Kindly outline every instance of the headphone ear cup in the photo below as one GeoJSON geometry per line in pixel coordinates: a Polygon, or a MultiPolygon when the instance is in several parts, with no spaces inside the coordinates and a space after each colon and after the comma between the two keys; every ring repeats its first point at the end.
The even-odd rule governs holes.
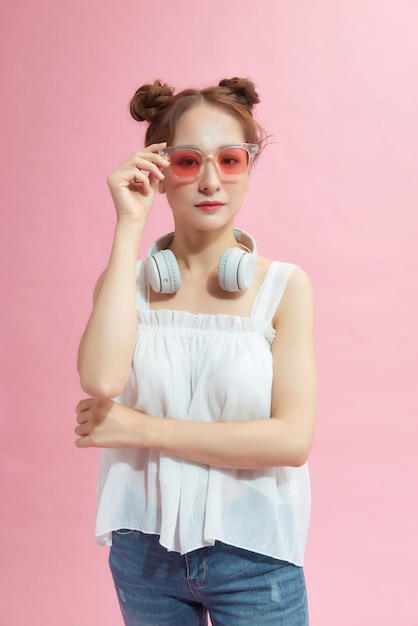
{"type": "Polygon", "coordinates": [[[239,291],[241,288],[238,279],[238,271],[242,258],[246,253],[238,248],[228,248],[221,256],[218,267],[218,278],[221,288],[226,291],[231,292],[239,291]]]}
{"type": "Polygon", "coordinates": [[[222,254],[218,268],[218,278],[221,288],[229,292],[244,290],[248,289],[254,278],[257,259],[255,254],[251,254],[237,248],[229,248],[222,254]]]}
{"type": "Polygon", "coordinates": [[[147,258],[146,262],[147,274],[150,285],[154,292],[171,294],[179,290],[181,283],[180,273],[175,255],[171,250],[161,250],[147,258]]]}
{"type": "Polygon", "coordinates": [[[238,282],[240,290],[245,290],[249,288],[252,283],[254,279],[257,263],[257,256],[253,253],[244,252],[239,265],[238,270],[238,282]]]}

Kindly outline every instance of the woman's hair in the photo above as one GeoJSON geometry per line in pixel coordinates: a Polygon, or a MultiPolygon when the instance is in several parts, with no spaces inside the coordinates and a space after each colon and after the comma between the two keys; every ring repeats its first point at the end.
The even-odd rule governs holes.
{"type": "Polygon", "coordinates": [[[260,101],[254,85],[249,79],[236,77],[221,80],[218,86],[213,86],[202,89],[186,89],[175,95],[173,88],[157,80],[152,84],[147,84],[138,88],[130,103],[130,111],[133,118],[138,121],[148,121],[148,126],[145,137],[145,145],[167,141],[170,146],[174,137],[176,126],[181,116],[189,109],[200,104],[205,103],[222,108],[237,119],[243,128],[246,142],[258,144],[262,148],[266,139],[266,133],[254,119],[252,112],[255,105],[260,101]]]}

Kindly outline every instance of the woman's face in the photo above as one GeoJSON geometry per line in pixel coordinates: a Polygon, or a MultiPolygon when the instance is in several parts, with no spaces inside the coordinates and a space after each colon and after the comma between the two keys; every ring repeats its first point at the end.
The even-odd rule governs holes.
{"type": "MultiPolygon", "coordinates": [[[[182,225],[202,230],[212,230],[230,225],[242,205],[248,186],[248,173],[240,174],[234,177],[225,179],[220,173],[213,159],[209,158],[205,162],[200,176],[193,182],[183,181],[173,177],[168,169],[165,174],[165,179],[160,186],[160,191],[165,192],[173,212],[176,228],[182,225]]],[[[220,146],[245,142],[244,131],[237,119],[222,108],[206,104],[201,104],[190,109],[183,114],[177,125],[172,146],[195,146],[210,154],[215,153],[220,146]]]]}

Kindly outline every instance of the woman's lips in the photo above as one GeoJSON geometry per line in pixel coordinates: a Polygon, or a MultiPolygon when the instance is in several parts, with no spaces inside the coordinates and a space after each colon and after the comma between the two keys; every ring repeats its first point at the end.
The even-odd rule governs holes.
{"type": "Polygon", "coordinates": [[[220,202],[216,201],[203,201],[199,203],[194,206],[206,212],[214,212],[218,210],[224,206],[224,204],[220,202]]]}

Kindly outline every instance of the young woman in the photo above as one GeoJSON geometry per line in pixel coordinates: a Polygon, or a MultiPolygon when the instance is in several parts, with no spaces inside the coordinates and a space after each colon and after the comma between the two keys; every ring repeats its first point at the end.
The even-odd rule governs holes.
{"type": "Polygon", "coordinates": [[[265,134],[253,118],[252,109],[259,100],[251,80],[235,78],[201,90],[186,90],[176,94],[160,81],[138,88],[130,104],[134,119],[148,122],[145,149],[133,155],[107,178],[118,216],[110,260],[95,289],[93,311],[80,344],[78,365],[82,387],[89,396],[77,405],[77,447],[103,447],[100,467],[97,530],[98,543],[111,545],[110,564],[126,626],[205,625],[210,614],[213,626],[305,626],[308,622],[305,584],[302,568],[310,505],[309,477],[306,464],[314,433],[316,395],[312,297],[309,279],[299,267],[258,256],[254,238],[233,226],[248,188],[251,168],[265,142],[265,134]],[[138,248],[157,191],[165,193],[174,217],[175,230],[152,245],[148,258],[137,262],[138,248]]]}

